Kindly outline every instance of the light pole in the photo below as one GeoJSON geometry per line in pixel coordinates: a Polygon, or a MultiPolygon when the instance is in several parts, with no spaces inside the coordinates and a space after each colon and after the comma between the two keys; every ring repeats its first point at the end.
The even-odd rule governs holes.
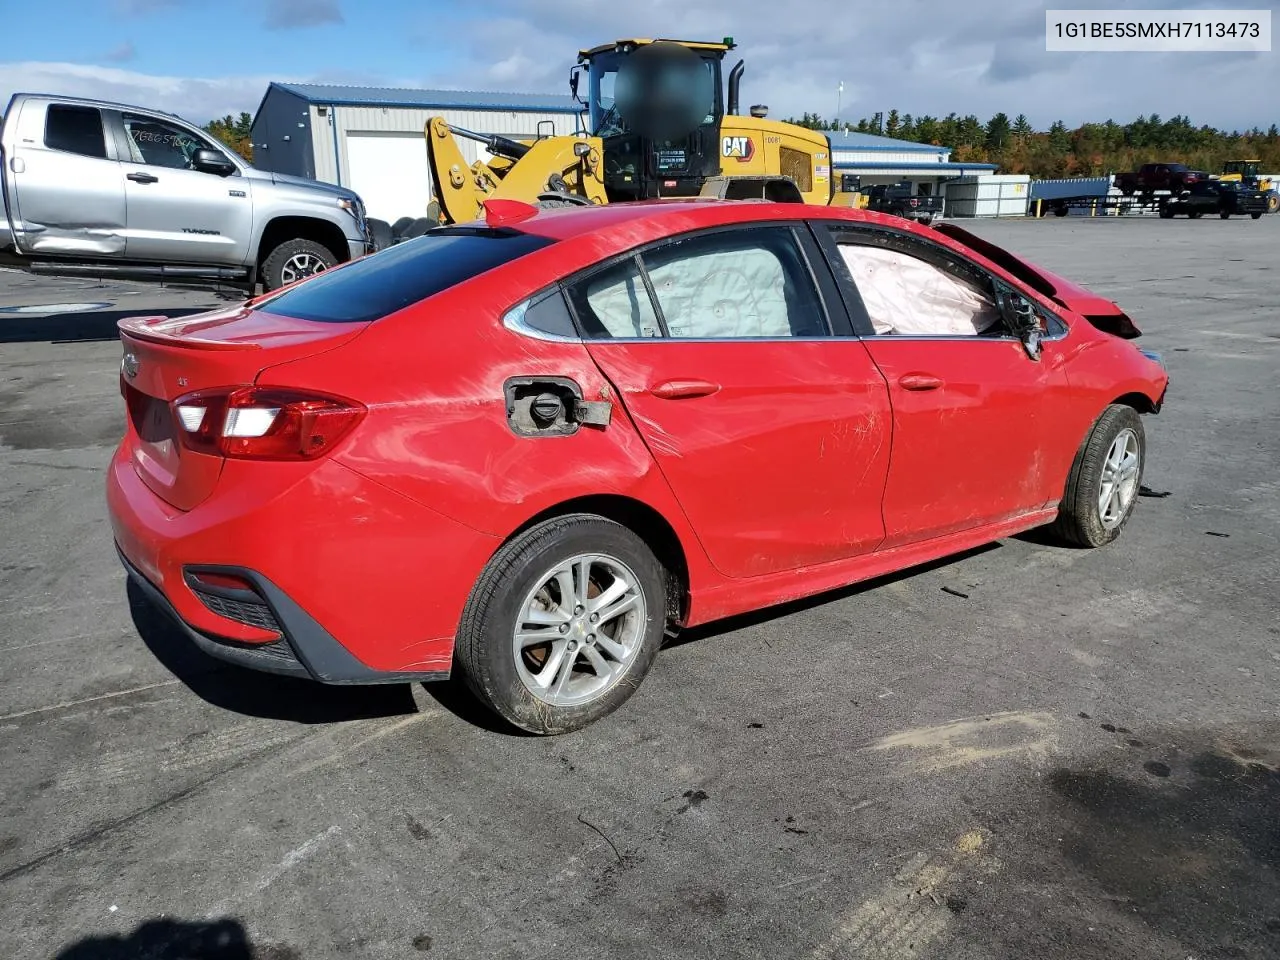
{"type": "Polygon", "coordinates": [[[843,88],[844,86],[843,81],[840,81],[838,85],[837,98],[837,108],[834,120],[835,125],[835,129],[839,130],[839,116],[841,109],[843,88]]]}

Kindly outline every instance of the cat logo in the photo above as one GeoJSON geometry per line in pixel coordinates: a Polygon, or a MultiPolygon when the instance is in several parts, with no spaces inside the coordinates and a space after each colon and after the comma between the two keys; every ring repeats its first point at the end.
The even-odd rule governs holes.
{"type": "Polygon", "coordinates": [[[749,161],[754,156],[754,144],[751,138],[743,136],[732,137],[728,136],[722,139],[722,155],[727,158],[733,158],[741,162],[749,161]]]}

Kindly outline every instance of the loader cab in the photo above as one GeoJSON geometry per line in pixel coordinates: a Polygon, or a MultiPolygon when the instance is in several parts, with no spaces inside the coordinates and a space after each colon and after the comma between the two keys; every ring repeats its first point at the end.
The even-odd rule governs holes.
{"type": "Polygon", "coordinates": [[[1256,183],[1259,174],[1260,160],[1236,160],[1223,163],[1223,177],[1238,178],[1246,184],[1256,183]]]}
{"type": "Polygon", "coordinates": [[[720,126],[726,109],[722,89],[722,60],[733,45],[729,37],[722,43],[695,43],[679,41],[624,40],[582,51],[570,83],[576,96],[581,96],[580,87],[585,80],[588,121],[592,133],[602,139],[605,190],[611,202],[667,196],[696,196],[707,178],[720,174],[720,126]]]}

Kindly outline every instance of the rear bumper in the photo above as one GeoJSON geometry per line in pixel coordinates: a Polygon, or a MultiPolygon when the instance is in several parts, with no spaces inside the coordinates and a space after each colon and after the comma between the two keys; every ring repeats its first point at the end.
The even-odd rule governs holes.
{"type": "Polygon", "coordinates": [[[117,552],[130,578],[156,606],[168,615],[197,647],[212,657],[254,670],[311,679],[330,684],[364,684],[443,680],[449,678],[450,670],[410,672],[385,672],[372,670],[354,657],[282,591],[259,573],[242,568],[220,568],[227,572],[237,574],[253,583],[281,628],[280,640],[259,644],[241,643],[201,632],[185,621],[160,588],[147,579],[128,559],[117,544],[117,552]]]}
{"type": "Polygon", "coordinates": [[[107,471],[107,502],[116,545],[132,579],[178,621],[192,642],[213,656],[256,669],[307,677],[326,683],[369,683],[440,679],[449,676],[457,627],[472,586],[500,541],[458,524],[333,462],[290,464],[226,462],[214,492],[194,509],[179,512],[155,495],[136,473],[126,437],[107,471]],[[193,570],[230,573],[252,584],[260,604],[249,619],[195,591],[187,576],[193,570]]]}

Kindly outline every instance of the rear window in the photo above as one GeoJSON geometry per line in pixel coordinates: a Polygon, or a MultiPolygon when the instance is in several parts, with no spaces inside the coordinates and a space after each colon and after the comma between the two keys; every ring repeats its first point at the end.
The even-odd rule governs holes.
{"type": "Polygon", "coordinates": [[[394,246],[329,273],[321,273],[259,305],[262,310],[277,315],[318,322],[371,322],[552,243],[551,239],[510,231],[449,229],[444,228],[394,246]]]}

